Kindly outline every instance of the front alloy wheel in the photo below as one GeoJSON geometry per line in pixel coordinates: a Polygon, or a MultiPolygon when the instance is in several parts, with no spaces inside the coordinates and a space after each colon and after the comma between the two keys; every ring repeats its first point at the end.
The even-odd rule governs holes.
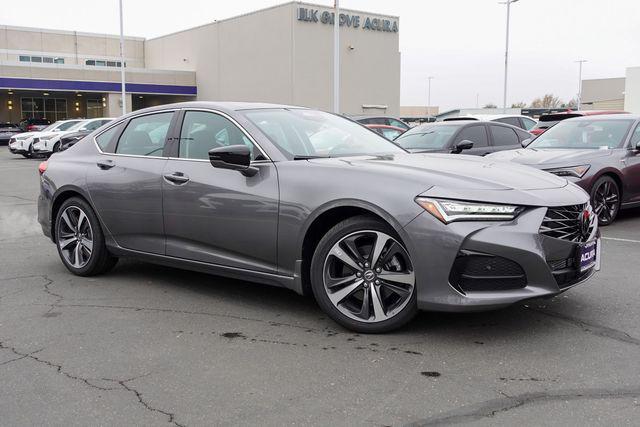
{"type": "Polygon", "coordinates": [[[398,328],[408,321],[417,311],[415,296],[416,279],[412,263],[408,252],[389,227],[375,220],[360,217],[344,221],[329,231],[319,244],[312,265],[312,286],[318,302],[332,318],[342,325],[359,332],[369,332],[376,333],[398,328]]]}
{"type": "Polygon", "coordinates": [[[607,176],[603,176],[597,181],[593,188],[591,198],[594,211],[598,217],[599,225],[604,226],[611,224],[615,219],[618,213],[620,204],[620,191],[616,182],[611,178],[607,176]]]}

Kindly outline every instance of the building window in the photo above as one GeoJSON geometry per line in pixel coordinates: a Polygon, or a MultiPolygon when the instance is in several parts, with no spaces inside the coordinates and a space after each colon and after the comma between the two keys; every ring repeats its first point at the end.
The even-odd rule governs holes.
{"type": "Polygon", "coordinates": [[[51,63],[60,64],[64,64],[64,58],[52,57],[33,56],[23,55],[19,55],[19,61],[22,62],[45,63],[53,64],[51,63]]]}
{"type": "MultiPolygon", "coordinates": [[[[121,67],[121,62],[119,61],[111,61],[95,59],[89,59],[85,60],[85,65],[88,66],[113,67],[121,67]]],[[[125,63],[125,68],[126,66],[126,61],[125,63]]]]}
{"type": "Polygon", "coordinates": [[[67,100],[62,98],[29,98],[23,97],[21,100],[21,113],[23,118],[44,118],[48,119],[52,122],[59,120],[63,120],[67,118],[67,100]]]}
{"type": "Polygon", "coordinates": [[[101,99],[87,99],[87,118],[98,118],[103,116],[104,112],[103,103],[101,99]]]}

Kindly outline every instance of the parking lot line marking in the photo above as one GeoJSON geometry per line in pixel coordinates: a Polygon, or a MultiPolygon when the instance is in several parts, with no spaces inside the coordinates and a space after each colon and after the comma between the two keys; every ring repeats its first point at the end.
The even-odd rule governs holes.
{"type": "Polygon", "coordinates": [[[603,240],[608,240],[625,242],[636,243],[640,243],[640,240],[626,239],[622,238],[606,237],[602,237],[603,240]]]}

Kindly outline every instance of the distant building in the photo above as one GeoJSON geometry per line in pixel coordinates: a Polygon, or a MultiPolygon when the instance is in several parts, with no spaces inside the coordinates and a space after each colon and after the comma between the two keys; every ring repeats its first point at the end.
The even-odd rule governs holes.
{"type": "Polygon", "coordinates": [[[618,78],[588,79],[582,81],[582,92],[581,109],[586,110],[625,110],[625,77],[618,78]]]}
{"type": "MultiPolygon", "coordinates": [[[[306,3],[291,2],[151,39],[126,36],[124,50],[128,111],[155,105],[188,100],[273,102],[331,110],[333,105],[333,10],[329,7],[306,3]]],[[[28,117],[45,117],[52,121],[67,118],[117,116],[121,114],[119,36],[0,25],[0,122],[15,122],[28,117]]],[[[348,114],[400,114],[400,86],[399,18],[361,11],[341,9],[340,18],[340,112],[348,114]]]]}
{"type": "Polygon", "coordinates": [[[640,114],[640,66],[636,67],[631,67],[626,69],[625,88],[624,92],[625,94],[624,110],[637,114],[640,114]]]}

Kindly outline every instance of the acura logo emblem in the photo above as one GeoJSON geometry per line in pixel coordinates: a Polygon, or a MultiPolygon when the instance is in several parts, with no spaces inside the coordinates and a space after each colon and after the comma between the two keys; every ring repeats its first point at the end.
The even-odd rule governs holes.
{"type": "Polygon", "coordinates": [[[374,280],[376,276],[374,272],[371,270],[367,270],[364,274],[364,276],[365,280],[369,281],[373,281],[374,280]]]}

